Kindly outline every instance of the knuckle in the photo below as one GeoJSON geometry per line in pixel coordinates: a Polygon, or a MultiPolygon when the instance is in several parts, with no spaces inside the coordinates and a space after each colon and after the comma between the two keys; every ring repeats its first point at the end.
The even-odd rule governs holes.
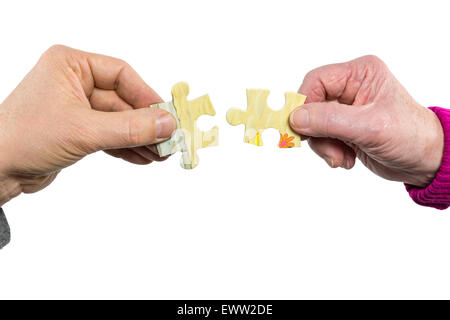
{"type": "Polygon", "coordinates": [[[154,126],[149,126],[149,124],[144,122],[149,119],[146,117],[134,117],[130,116],[126,121],[127,134],[126,135],[127,143],[132,146],[138,146],[146,144],[150,140],[154,140],[155,135],[154,130],[154,126]]]}
{"type": "Polygon", "coordinates": [[[114,83],[114,89],[117,90],[119,86],[120,82],[121,76],[124,72],[126,72],[130,69],[132,69],[130,65],[125,61],[121,59],[117,58],[114,58],[117,63],[120,67],[120,69],[117,77],[114,83]]]}
{"type": "Polygon", "coordinates": [[[53,65],[53,66],[58,64],[57,61],[64,61],[65,58],[70,55],[71,48],[61,45],[53,45],[44,52],[41,56],[38,64],[42,67],[48,67],[53,65]]]}
{"type": "Polygon", "coordinates": [[[141,126],[138,122],[131,118],[127,120],[127,139],[129,144],[133,146],[137,146],[142,142],[141,126]]]}
{"type": "Polygon", "coordinates": [[[119,61],[122,65],[124,67],[121,67],[125,70],[133,70],[132,66],[126,61],[122,59],[119,59],[119,61]]]}
{"type": "Polygon", "coordinates": [[[305,75],[304,80],[305,81],[313,80],[314,79],[318,77],[318,73],[320,72],[319,69],[321,68],[317,68],[315,69],[314,69],[310,71],[305,75]]]}
{"type": "Polygon", "coordinates": [[[52,51],[59,52],[65,50],[69,49],[68,48],[67,46],[59,44],[54,44],[56,45],[52,45],[48,50],[48,51],[52,51]]]}
{"type": "Polygon", "coordinates": [[[68,51],[70,49],[67,47],[63,45],[57,44],[55,45],[53,45],[46,50],[43,54],[42,56],[44,57],[51,56],[60,55],[60,54],[68,51]]]}
{"type": "Polygon", "coordinates": [[[385,66],[384,62],[377,56],[375,55],[369,55],[359,58],[363,60],[370,65],[379,66],[385,66]]]}
{"type": "Polygon", "coordinates": [[[132,68],[130,64],[124,60],[119,58],[114,58],[119,66],[120,66],[120,73],[130,71],[128,70],[132,70],[132,68]]]}
{"type": "Polygon", "coordinates": [[[335,105],[330,103],[331,104],[328,104],[324,111],[325,111],[325,113],[323,119],[323,132],[325,136],[329,136],[334,130],[334,129],[336,122],[336,116],[337,112],[336,107],[335,105]]]}
{"type": "Polygon", "coordinates": [[[131,66],[124,60],[120,58],[114,58],[117,62],[120,65],[124,68],[127,68],[131,66]]]}
{"type": "Polygon", "coordinates": [[[321,67],[308,72],[305,76],[302,84],[299,90],[308,97],[308,102],[318,101],[322,100],[325,95],[325,91],[323,86],[320,80],[322,71],[321,67]]]}

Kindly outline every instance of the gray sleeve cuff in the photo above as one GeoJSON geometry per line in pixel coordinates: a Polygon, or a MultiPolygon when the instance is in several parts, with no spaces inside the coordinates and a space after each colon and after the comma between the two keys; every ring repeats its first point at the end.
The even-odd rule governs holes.
{"type": "Polygon", "coordinates": [[[4,214],[3,210],[0,207],[0,250],[10,242],[11,235],[10,234],[10,229],[8,223],[4,214]]]}

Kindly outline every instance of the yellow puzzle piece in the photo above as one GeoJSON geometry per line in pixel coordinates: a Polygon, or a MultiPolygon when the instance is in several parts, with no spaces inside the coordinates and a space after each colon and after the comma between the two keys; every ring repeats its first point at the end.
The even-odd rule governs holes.
{"type": "Polygon", "coordinates": [[[261,89],[247,89],[247,102],[248,106],[245,112],[238,109],[230,109],[227,113],[227,120],[229,124],[234,125],[245,124],[245,132],[244,141],[251,144],[259,146],[263,145],[261,137],[263,131],[268,128],[274,128],[279,130],[280,137],[279,148],[299,147],[301,143],[300,136],[292,131],[289,125],[289,114],[297,107],[304,104],[307,96],[292,92],[285,93],[285,104],[282,109],[275,111],[268,106],[267,101],[270,91],[261,89]]]}
{"type": "Polygon", "coordinates": [[[198,163],[197,149],[218,145],[218,127],[214,127],[210,130],[205,132],[198,129],[196,125],[197,119],[202,115],[215,115],[215,111],[208,94],[188,102],[187,97],[189,93],[189,85],[183,81],[174,85],[172,89],[172,93],[173,101],[155,104],[149,107],[163,109],[173,114],[177,120],[178,128],[169,140],[162,142],[157,145],[158,152],[161,157],[172,154],[178,151],[182,151],[181,166],[186,169],[191,169],[196,167],[198,163]]]}

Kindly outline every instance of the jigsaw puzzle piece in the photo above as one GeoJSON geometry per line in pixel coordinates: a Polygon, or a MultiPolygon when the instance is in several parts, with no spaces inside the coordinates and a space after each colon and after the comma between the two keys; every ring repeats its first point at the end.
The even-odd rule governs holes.
{"type": "Polygon", "coordinates": [[[261,89],[247,89],[247,110],[243,111],[238,109],[230,109],[227,113],[227,121],[232,125],[245,124],[245,131],[244,140],[245,142],[259,146],[263,145],[261,137],[264,130],[268,128],[273,128],[278,130],[280,134],[279,148],[285,148],[296,147],[300,146],[301,140],[299,135],[292,131],[289,125],[289,115],[295,108],[303,104],[306,99],[303,95],[288,91],[285,95],[285,104],[282,109],[275,111],[268,106],[267,101],[270,91],[261,89]]]}
{"type": "Polygon", "coordinates": [[[216,113],[208,94],[191,101],[186,100],[189,93],[189,87],[187,83],[180,83],[173,86],[172,93],[174,103],[180,123],[181,127],[184,131],[186,147],[182,161],[182,166],[187,169],[195,168],[198,164],[198,156],[196,151],[201,148],[218,145],[218,128],[216,127],[208,131],[204,132],[198,129],[196,122],[199,117],[203,115],[207,115],[214,116],[216,113]]]}
{"type": "Polygon", "coordinates": [[[289,116],[292,111],[299,106],[303,105],[306,99],[306,96],[297,93],[291,92],[287,92],[285,95],[285,104],[283,108],[279,110],[272,112],[270,119],[269,127],[278,129],[280,134],[279,148],[300,147],[301,143],[301,137],[290,128],[289,121],[289,116]]]}
{"type": "Polygon", "coordinates": [[[157,145],[158,152],[160,156],[165,156],[180,151],[182,152],[181,162],[181,166],[186,169],[191,169],[196,167],[199,161],[197,153],[197,149],[218,145],[218,127],[214,127],[210,130],[205,132],[198,129],[196,122],[199,117],[203,115],[215,116],[215,111],[208,94],[188,102],[187,98],[189,91],[189,87],[187,83],[181,82],[173,86],[172,91],[173,102],[156,104],[151,106],[161,108],[173,114],[177,120],[178,128],[170,139],[157,145]]]}
{"type": "Polygon", "coordinates": [[[261,137],[263,132],[266,127],[265,121],[268,108],[267,103],[267,99],[270,92],[269,90],[251,89],[247,89],[247,103],[248,107],[245,112],[238,109],[230,109],[227,113],[227,121],[232,125],[245,124],[244,142],[259,146],[263,145],[261,137]]]}

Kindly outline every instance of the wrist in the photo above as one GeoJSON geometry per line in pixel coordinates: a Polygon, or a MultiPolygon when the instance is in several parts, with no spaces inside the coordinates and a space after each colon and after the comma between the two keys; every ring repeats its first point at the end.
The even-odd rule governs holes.
{"type": "Polygon", "coordinates": [[[444,150],[444,133],[442,125],[440,120],[436,114],[430,109],[424,110],[428,113],[430,121],[426,121],[428,122],[425,139],[424,148],[422,159],[419,159],[423,164],[421,179],[422,183],[417,186],[425,187],[431,183],[434,179],[441,166],[444,150]]]}
{"type": "MultiPolygon", "coordinates": [[[[413,200],[420,205],[432,207],[439,209],[447,209],[450,205],[450,109],[435,107],[428,108],[435,113],[440,123],[443,134],[443,139],[442,154],[438,169],[433,179],[425,186],[420,186],[416,184],[406,184],[406,188],[413,200]]],[[[429,155],[424,154],[424,158],[428,158],[429,155]]]]}

